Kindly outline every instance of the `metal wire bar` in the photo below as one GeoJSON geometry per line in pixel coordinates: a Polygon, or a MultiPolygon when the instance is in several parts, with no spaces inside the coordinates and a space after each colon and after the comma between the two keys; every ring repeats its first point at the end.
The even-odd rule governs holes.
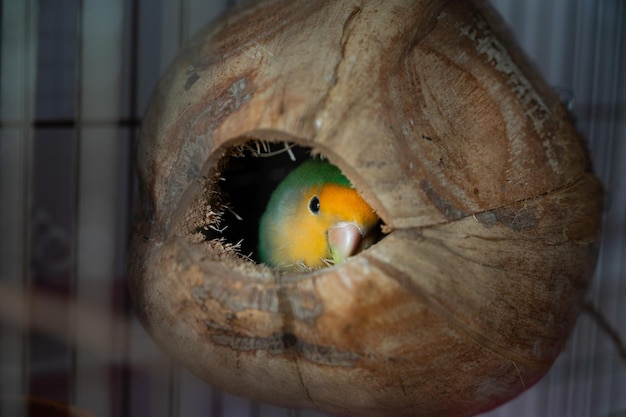
{"type": "MultiPolygon", "coordinates": [[[[29,292],[31,283],[29,278],[30,244],[28,238],[31,227],[29,214],[32,206],[32,151],[33,133],[29,123],[33,117],[33,92],[31,88],[35,72],[36,45],[34,41],[37,24],[37,12],[36,3],[32,1],[2,3],[2,60],[1,119],[12,118],[18,121],[13,130],[2,130],[0,146],[0,199],[2,207],[0,254],[0,281],[14,284],[24,302],[16,308],[16,313],[25,316],[29,314],[30,304],[25,295],[29,292]]],[[[2,326],[0,330],[0,354],[3,362],[0,368],[0,396],[7,398],[17,397],[28,392],[30,367],[29,354],[31,349],[28,329],[2,326]]],[[[12,410],[3,402],[0,406],[0,414],[4,415],[12,410]]]]}

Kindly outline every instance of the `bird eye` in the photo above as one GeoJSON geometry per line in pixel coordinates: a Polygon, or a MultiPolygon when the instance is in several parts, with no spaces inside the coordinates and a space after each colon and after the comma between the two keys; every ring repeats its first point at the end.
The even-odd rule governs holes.
{"type": "Polygon", "coordinates": [[[312,213],[316,215],[319,213],[320,207],[320,202],[318,196],[313,196],[310,201],[309,204],[309,209],[312,213]]]}

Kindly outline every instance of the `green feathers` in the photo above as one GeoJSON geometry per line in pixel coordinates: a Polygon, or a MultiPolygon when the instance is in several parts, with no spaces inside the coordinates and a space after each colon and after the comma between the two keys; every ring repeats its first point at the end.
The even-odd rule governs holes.
{"type": "Polygon", "coordinates": [[[275,196],[280,195],[293,189],[299,189],[316,185],[328,183],[333,183],[347,187],[351,186],[350,182],[341,172],[337,167],[322,159],[316,158],[305,161],[285,177],[273,193],[268,204],[269,208],[275,196]]]}

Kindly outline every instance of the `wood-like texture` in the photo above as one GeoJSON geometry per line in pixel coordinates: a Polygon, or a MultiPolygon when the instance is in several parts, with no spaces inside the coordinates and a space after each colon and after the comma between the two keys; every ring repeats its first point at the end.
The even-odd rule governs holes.
{"type": "Polygon", "coordinates": [[[139,152],[139,167],[143,190],[142,211],[134,242],[131,290],[141,318],[159,345],[205,380],[232,392],[287,406],[313,408],[339,415],[369,416],[406,415],[468,416],[497,406],[535,383],[547,370],[561,350],[579,312],[594,267],[603,191],[591,171],[585,148],[558,99],[523,58],[490,8],[463,1],[307,2],[266,1],[235,12],[199,34],[179,56],[162,81],[145,120],[139,152]],[[229,148],[247,138],[293,141],[323,153],[343,170],[392,231],[380,243],[338,267],[300,276],[283,276],[228,254],[218,242],[199,242],[190,224],[197,225],[215,201],[205,200],[229,148]]]}

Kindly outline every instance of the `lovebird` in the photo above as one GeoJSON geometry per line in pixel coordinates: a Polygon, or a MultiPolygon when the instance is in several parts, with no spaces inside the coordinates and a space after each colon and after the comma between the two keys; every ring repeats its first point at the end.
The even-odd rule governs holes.
{"type": "Polygon", "coordinates": [[[363,199],[337,167],[326,161],[319,158],[313,158],[304,162],[284,178],[271,195],[265,211],[260,219],[258,252],[260,260],[265,264],[284,271],[315,269],[337,264],[373,244],[376,238],[379,218],[372,208],[363,199]]]}

